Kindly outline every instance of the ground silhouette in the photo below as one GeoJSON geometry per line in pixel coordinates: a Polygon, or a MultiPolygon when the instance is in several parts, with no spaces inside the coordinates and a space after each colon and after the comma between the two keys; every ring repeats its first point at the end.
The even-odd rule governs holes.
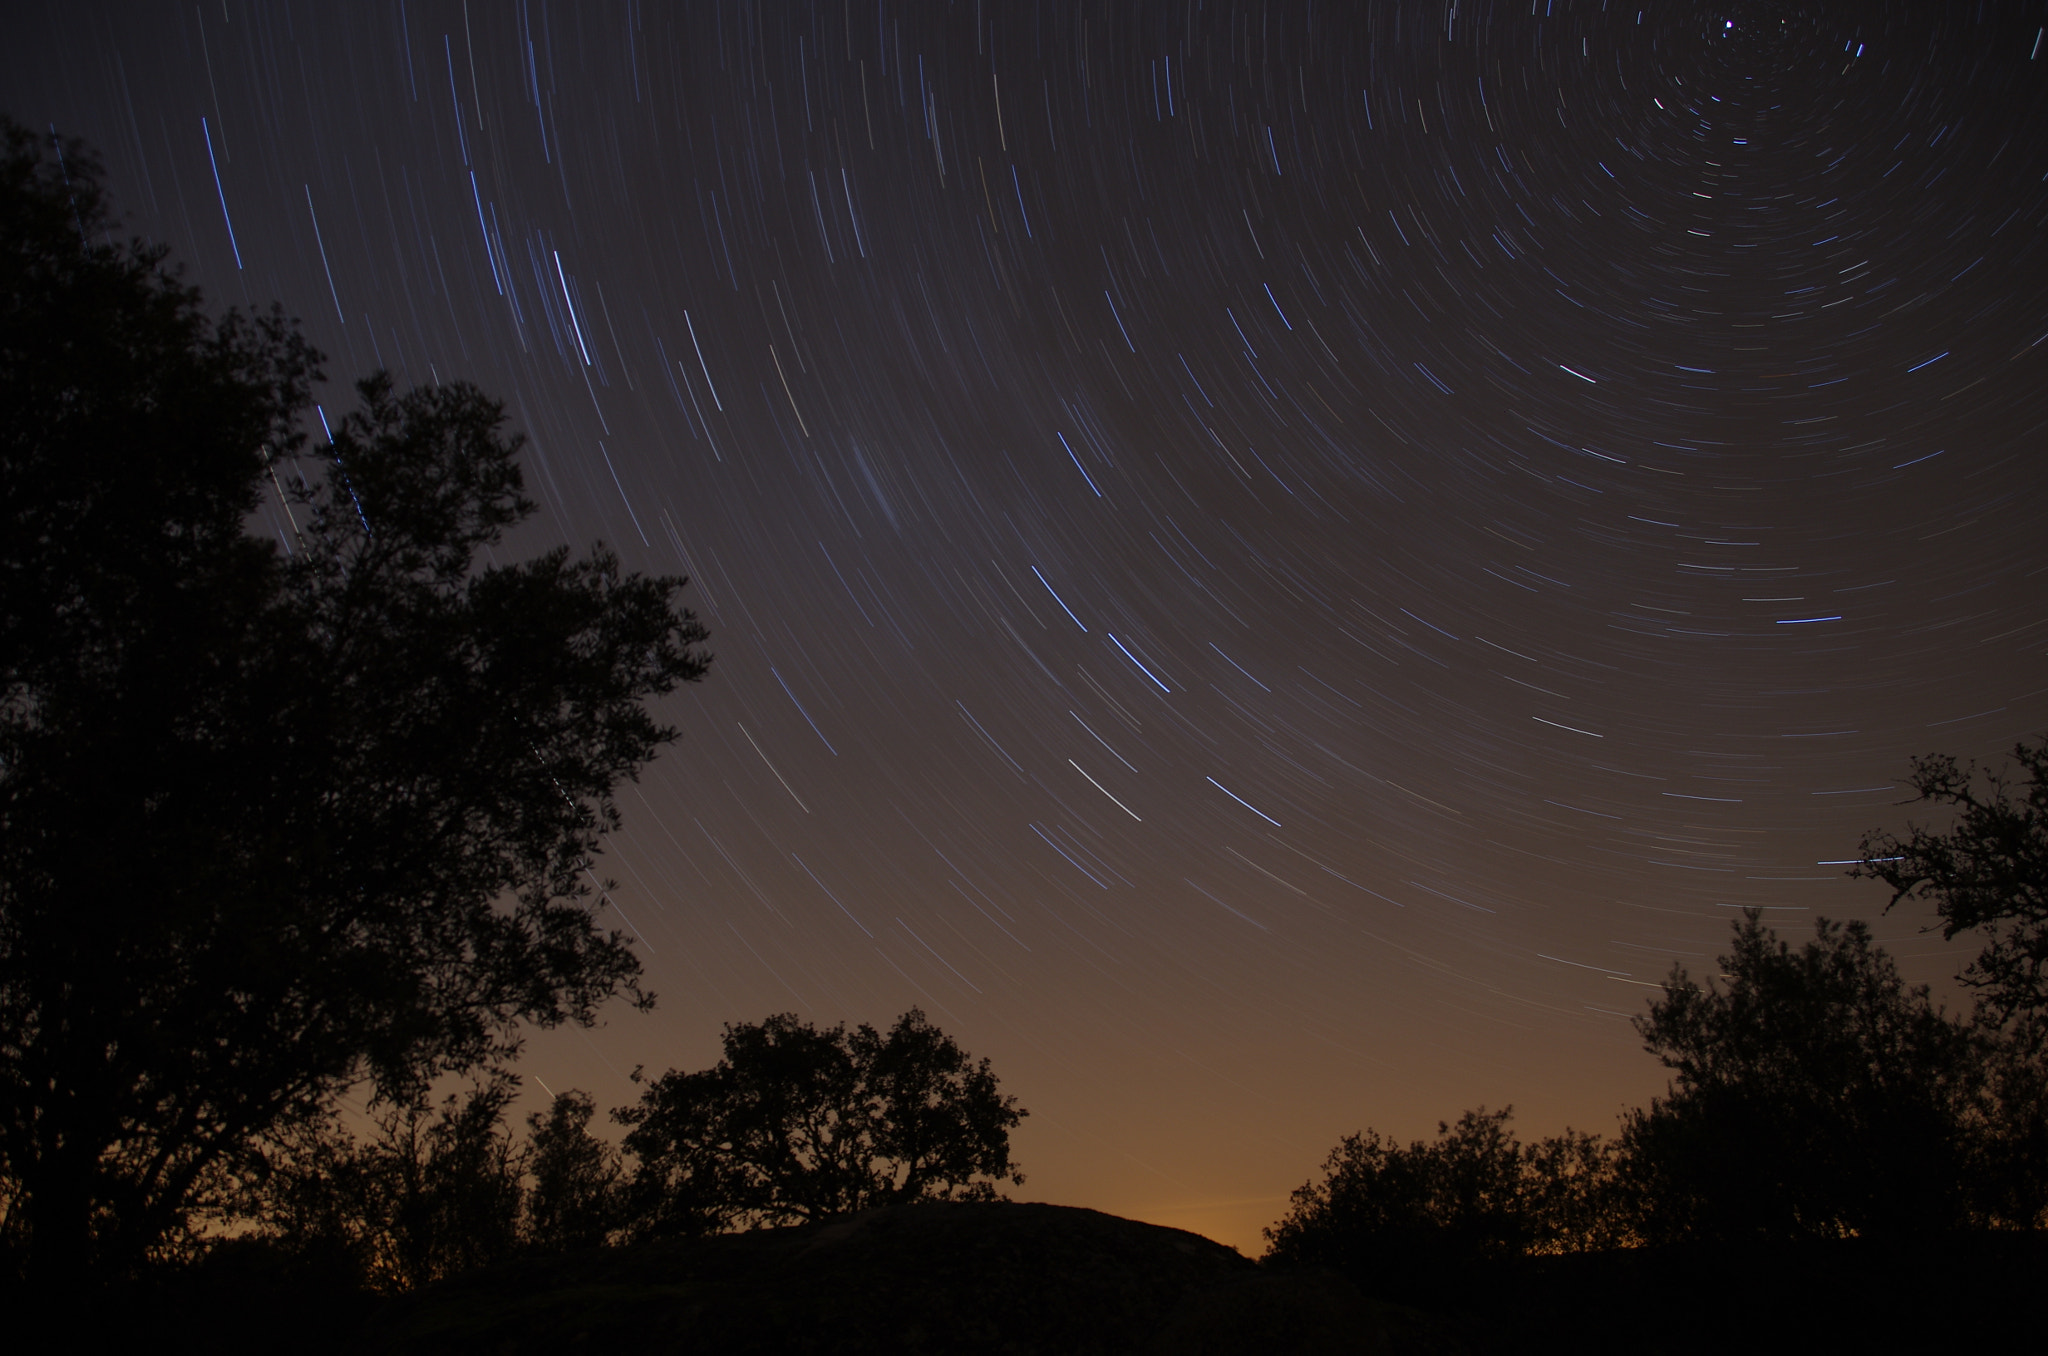
{"type": "Polygon", "coordinates": [[[399,1353],[492,1352],[502,1356],[612,1349],[715,1353],[1061,1353],[1396,1353],[1433,1356],[1470,1351],[1449,1325],[1367,1298],[1326,1273],[1277,1274],[1202,1236],[1073,1207],[1005,1202],[922,1202],[884,1207],[817,1224],[673,1241],[500,1267],[463,1276],[393,1301],[363,1335],[369,1348],[399,1353]]]}

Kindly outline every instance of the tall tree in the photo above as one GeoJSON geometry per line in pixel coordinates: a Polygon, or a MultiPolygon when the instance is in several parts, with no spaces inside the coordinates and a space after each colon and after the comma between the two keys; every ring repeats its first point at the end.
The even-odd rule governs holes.
{"type": "Polygon", "coordinates": [[[632,1190],[636,1234],[657,1237],[806,1222],[885,1204],[923,1199],[994,1200],[996,1183],[1024,1180],[1010,1162],[1008,1135],[1026,1113],[999,1092],[988,1059],[978,1063],[913,1008],[884,1036],[872,1027],[818,1029],[788,1013],[724,1029],[724,1057],[714,1068],[694,1073],[671,1071],[648,1084],[640,1103],[613,1113],[629,1130],[623,1146],[640,1160],[632,1190]]]}
{"type": "Polygon", "coordinates": [[[1893,890],[1892,905],[1912,897],[1933,902],[1947,938],[1975,929],[1986,944],[1960,977],[1981,992],[1990,1018],[2001,1024],[2018,1020],[2037,1047],[2048,1037],[2048,736],[2036,744],[2019,743],[2012,752],[2021,778],[2002,771],[1985,772],[1980,790],[1978,770],[1941,754],[1915,759],[1907,782],[1921,802],[1954,810],[1954,821],[1945,832],[1910,823],[1904,838],[1878,830],[1866,835],[1854,875],[1881,880],[1893,890]]]}
{"type": "Polygon", "coordinates": [[[0,143],[0,1210],[17,1261],[48,1282],[129,1271],[228,1203],[267,1138],[366,1077],[379,1097],[405,1105],[435,1073],[486,1066],[515,1052],[521,1023],[589,1022],[610,995],[647,1002],[626,936],[605,923],[589,867],[617,814],[612,790],[676,735],[644,703],[705,672],[704,631],[674,600],[684,580],[629,575],[604,548],[480,568],[477,558],[531,511],[499,405],[462,383],[400,395],[380,376],[317,452],[303,434],[318,358],[280,318],[214,320],[153,247],[118,243],[90,158],[68,144],[57,157],[10,123],[0,143]],[[292,523],[282,542],[249,535],[250,516],[273,490],[292,523]]]}
{"type": "Polygon", "coordinates": [[[1935,1007],[1925,986],[1908,987],[1864,923],[1816,920],[1815,936],[1795,951],[1749,910],[1734,926],[1733,949],[1718,962],[1726,982],[1697,983],[1678,966],[1635,1028],[1673,1075],[1669,1093],[1627,1116],[1622,1138],[1623,1172],[1640,1195],[1642,1221],[1651,1238],[1794,1238],[1925,1231],[1967,1222],[1973,1137],[1986,1079],[1981,1034],[1935,1007]]]}

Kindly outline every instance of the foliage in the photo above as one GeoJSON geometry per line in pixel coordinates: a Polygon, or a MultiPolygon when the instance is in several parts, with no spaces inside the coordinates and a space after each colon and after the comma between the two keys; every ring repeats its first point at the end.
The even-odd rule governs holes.
{"type": "Polygon", "coordinates": [[[2048,1229],[2048,1057],[2043,1056],[2046,1043],[2034,1029],[2040,1019],[2027,1019],[1997,1032],[1983,1032],[1986,1059],[1984,1084],[1969,1146],[1970,1204],[1975,1225],[1999,1229],[2048,1229]]]}
{"type": "Polygon", "coordinates": [[[1795,952],[1749,910],[1735,926],[1733,951],[1719,960],[1727,984],[1697,984],[1678,966],[1637,1026],[1647,1048],[1675,1073],[1669,1093],[1627,1116],[1622,1139],[1625,1178],[1639,1197],[1642,1223],[1650,1238],[1788,1238],[1910,1233],[1964,1224],[1973,1128],[1981,1111],[1986,1069],[1981,1034],[1932,1005],[1925,986],[1908,988],[1864,923],[1818,920],[1814,937],[1795,952]]]}
{"type": "Polygon", "coordinates": [[[369,1290],[402,1291],[510,1256],[520,1247],[524,1172],[531,1152],[512,1143],[503,1115],[516,1087],[511,1076],[496,1072],[435,1106],[422,1094],[372,1117],[373,1135],[359,1141],[333,1116],[305,1128],[273,1164],[251,1210],[267,1235],[295,1253],[313,1256],[369,1290]]]}
{"type": "Polygon", "coordinates": [[[588,1128],[595,1112],[590,1095],[570,1089],[555,1097],[547,1112],[530,1114],[527,1165],[532,1181],[525,1198],[522,1243],[528,1249],[544,1252],[563,1252],[607,1244],[621,1223],[624,1173],[618,1148],[591,1134],[588,1128]]]}
{"type": "Polygon", "coordinates": [[[554,1098],[547,1111],[528,1114],[525,1142],[516,1142],[505,1120],[517,1080],[497,1070],[435,1105],[424,1093],[371,1115],[368,1137],[358,1136],[333,1112],[282,1137],[262,1176],[248,1184],[241,1214],[258,1225],[255,1237],[295,1260],[355,1286],[388,1293],[407,1290],[518,1255],[559,1253],[606,1244],[617,1227],[621,1176],[620,1151],[588,1132],[595,1106],[589,1094],[571,1089],[554,1098]]]}
{"type": "Polygon", "coordinates": [[[995,1200],[995,1182],[1024,1180],[1010,1163],[1008,1135],[1026,1113],[999,1092],[986,1058],[977,1063],[913,1008],[884,1036],[871,1027],[818,1029],[788,1013],[724,1029],[724,1057],[714,1068],[690,1074],[672,1070],[648,1084],[639,1104],[613,1113],[629,1129],[624,1146],[640,1160],[632,1185],[634,1233],[649,1238],[804,1222],[905,1200],[995,1200]]]}
{"type": "Polygon", "coordinates": [[[1867,834],[1853,875],[1881,880],[1893,890],[1892,905],[1910,897],[1933,901],[1947,938],[1975,929],[1987,939],[1984,949],[1960,977],[1981,991],[1991,1019],[2000,1023],[2027,1016],[2026,1035],[2035,1038],[2048,1031],[2048,736],[2036,745],[2017,744],[2012,755],[2026,777],[2023,785],[2004,772],[1988,772],[1979,791],[1975,765],[1958,766],[1953,758],[1937,754],[1916,759],[1907,781],[1922,802],[1953,807],[1958,815],[1946,833],[1910,824],[1904,839],[1882,831],[1867,834]]]}
{"type": "Polygon", "coordinates": [[[1596,1137],[1573,1131],[1524,1146],[1511,1130],[1512,1108],[1489,1112],[1483,1108],[1462,1114],[1455,1125],[1439,1123],[1437,1139],[1404,1147],[1370,1129],[1344,1138],[1323,1165],[1322,1178],[1295,1190],[1288,1215],[1265,1232],[1271,1261],[1285,1265],[1327,1266],[1354,1278],[1369,1292],[1407,1296],[1438,1278],[1534,1252],[1566,1251],[1613,1245],[1613,1149],[1596,1137]]]}
{"type": "Polygon", "coordinates": [[[0,1193],[15,1254],[48,1283],[129,1271],[232,1207],[235,1180],[260,1170],[261,1143],[312,1121],[337,1092],[367,1077],[380,1104],[410,1108],[431,1076],[508,1059],[521,1023],[585,1022],[621,990],[644,1002],[626,937],[602,926],[588,866],[617,816],[612,789],[674,736],[641,703],[705,672],[701,627],[672,601],[683,580],[628,575],[605,549],[480,567],[479,558],[531,511],[498,405],[462,383],[400,395],[377,376],[316,458],[302,434],[318,358],[280,318],[212,320],[151,247],[116,244],[91,161],[68,145],[60,164],[9,123],[0,145],[0,1193]],[[276,490],[295,530],[280,547],[245,530],[265,491],[276,490]]]}
{"type": "Polygon", "coordinates": [[[1635,1244],[1639,1230],[1618,1172],[1619,1148],[1615,1141],[1567,1128],[1563,1133],[1523,1147],[1523,1206],[1533,1223],[1527,1251],[1538,1255],[1606,1250],[1635,1244]]]}

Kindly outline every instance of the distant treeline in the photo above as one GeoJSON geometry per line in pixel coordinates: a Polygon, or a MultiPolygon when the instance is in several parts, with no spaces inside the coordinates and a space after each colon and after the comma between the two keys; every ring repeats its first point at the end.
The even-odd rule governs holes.
{"type": "Polygon", "coordinates": [[[1825,1239],[1925,1240],[1966,1231],[2036,1231],[2048,1226],[2048,739],[2014,748],[2018,773],[1979,770],[1938,754],[1916,760],[1907,782],[1922,802],[1954,812],[1948,828],[1866,835],[1853,876],[1883,881],[1893,898],[1930,902],[1948,939],[1969,931],[1984,945],[1958,977],[1977,999],[1970,1013],[1945,1012],[1924,986],[1907,986],[1865,923],[1817,920],[1813,936],[1795,950],[1749,910],[1734,924],[1732,946],[1704,984],[1677,965],[1634,1028],[1672,1075],[1666,1095],[1626,1114],[1613,1140],[1572,1131],[1525,1145],[1512,1133],[1509,1109],[1469,1111],[1429,1140],[1402,1146],[1369,1130],[1344,1139],[1266,1235],[1273,1264],[1330,1266],[1380,1295],[1431,1296],[1439,1278],[1522,1257],[1676,1245],[1796,1244],[1825,1239]]]}
{"type": "Polygon", "coordinates": [[[1704,1242],[1737,1244],[1849,1238],[1925,1238],[1966,1230],[2038,1229],[2048,1222],[2048,1098],[2036,1029],[2031,1023],[2003,1030],[1941,1012],[1922,988],[1908,988],[1863,924],[1820,922],[1814,938],[1794,951],[1751,913],[1736,925],[1733,952],[1720,960],[1727,983],[1697,986],[1680,970],[1635,1025],[1673,1074],[1668,1094],[1626,1114],[1613,1140],[1573,1131],[1527,1144],[1516,1139],[1509,1109],[1468,1111],[1430,1140],[1401,1145],[1369,1131],[1346,1137],[1267,1235],[1271,1262],[1330,1266],[1378,1293],[1412,1295],[1432,1290],[1432,1278],[1525,1256],[1704,1242]]]}
{"type": "Polygon", "coordinates": [[[247,1182],[235,1210],[250,1227],[227,1245],[232,1252],[268,1254],[288,1271],[319,1273],[326,1284],[394,1293],[509,1258],[814,1221],[908,1200],[996,1200],[996,1183],[1024,1180],[1009,1160],[1008,1133],[1026,1113],[999,1092],[987,1059],[976,1062],[913,1008],[885,1034],[871,1027],[819,1029],[788,1014],[725,1028],[725,1058],[711,1069],[645,1081],[642,1099],[611,1114],[626,1130],[621,1147],[592,1132],[594,1101],[582,1091],[563,1091],[515,1137],[505,1120],[518,1080],[502,1070],[435,1104],[424,1093],[373,1114],[369,1134],[352,1133],[337,1112],[301,1124],[273,1149],[265,1172],[247,1182]]]}
{"type": "MultiPolygon", "coordinates": [[[[1635,1025],[1673,1074],[1669,1093],[1628,1114],[1613,1139],[1574,1131],[1523,1144],[1508,1109],[1467,1111],[1430,1140],[1401,1145],[1370,1130],[1345,1137],[1267,1235],[1269,1265],[1330,1267],[1371,1293],[1407,1297],[1432,1293],[1439,1280],[1521,1257],[1697,1242],[1756,1243],[1855,1237],[1921,1238],[1970,1230],[2033,1230],[2048,1224],[2048,1087],[2037,1021],[1965,1019],[1934,1006],[1925,987],[1908,987],[1864,924],[1823,922],[1801,947],[1787,945],[1752,910],[1738,922],[1718,979],[1699,986],[1681,968],[1635,1025]]],[[[899,1200],[992,1198],[996,1181],[1022,1179],[1008,1164],[1007,1131],[1023,1113],[994,1093],[994,1077],[912,1011],[889,1033],[815,1029],[788,1015],[726,1030],[726,1060],[702,1074],[668,1074],[613,1117],[627,1127],[623,1149],[592,1132],[595,1104],[582,1092],[563,1092],[515,1138],[504,1120],[514,1083],[504,1074],[430,1107],[424,1100],[384,1110],[367,1137],[351,1136],[335,1118],[303,1129],[246,1199],[257,1228],[234,1246],[272,1251],[358,1287],[395,1291],[517,1256],[811,1221],[899,1200]]]]}

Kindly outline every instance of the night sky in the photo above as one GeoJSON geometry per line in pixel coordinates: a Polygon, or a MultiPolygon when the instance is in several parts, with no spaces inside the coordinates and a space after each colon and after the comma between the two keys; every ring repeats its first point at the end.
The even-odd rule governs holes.
{"type": "Polygon", "coordinates": [[[1012,1142],[1029,1182],[1013,1193],[1196,1229],[1249,1250],[1342,1134],[1369,1125],[1409,1138],[1473,1105],[1514,1103],[1524,1134],[1598,1129],[1664,1085],[1628,1024],[1675,959],[1707,969],[1742,905],[1798,938],[1817,914],[1871,918],[1915,978],[1939,979],[1968,957],[1842,874],[1865,828],[1904,826],[1900,780],[1915,753],[1991,758],[2048,727],[2048,183],[2048,48],[2041,5],[1199,4],[411,4],[11,4],[0,108],[96,144],[130,228],[165,243],[216,304],[285,306],[329,357],[328,419],[378,365],[410,384],[468,378],[504,400],[541,510],[514,548],[606,540],[638,570],[685,574],[717,657],[708,680],[661,703],[682,734],[620,799],[627,824],[601,862],[661,1003],[531,1043],[527,1105],[571,1085],[623,1104],[629,1069],[708,1066],[721,1025],[776,1013],[882,1026],[914,1004],[994,1068],[1032,1114],[1012,1142]]]}

